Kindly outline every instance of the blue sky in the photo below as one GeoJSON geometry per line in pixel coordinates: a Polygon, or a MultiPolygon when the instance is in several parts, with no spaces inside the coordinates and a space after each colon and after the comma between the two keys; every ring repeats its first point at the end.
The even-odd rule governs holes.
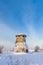
{"type": "Polygon", "coordinates": [[[6,48],[10,48],[13,47],[15,40],[15,35],[21,33],[28,35],[27,36],[27,44],[29,47],[30,48],[34,47],[36,45],[43,46],[43,0],[0,0],[0,45],[4,45],[6,48]]]}

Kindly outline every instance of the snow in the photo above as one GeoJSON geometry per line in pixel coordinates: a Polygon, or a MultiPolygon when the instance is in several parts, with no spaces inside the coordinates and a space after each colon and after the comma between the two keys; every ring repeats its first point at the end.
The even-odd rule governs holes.
{"type": "Polygon", "coordinates": [[[43,65],[43,52],[31,52],[29,53],[17,53],[5,54],[0,54],[0,65],[43,65]]]}

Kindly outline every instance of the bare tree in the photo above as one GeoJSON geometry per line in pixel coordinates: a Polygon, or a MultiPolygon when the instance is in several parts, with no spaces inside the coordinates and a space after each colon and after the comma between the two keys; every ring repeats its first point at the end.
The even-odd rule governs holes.
{"type": "Polygon", "coordinates": [[[2,53],[2,49],[5,47],[1,46],[0,47],[0,53],[2,53]]]}
{"type": "Polygon", "coordinates": [[[35,46],[35,52],[37,52],[41,49],[40,48],[39,46],[35,46]]]}

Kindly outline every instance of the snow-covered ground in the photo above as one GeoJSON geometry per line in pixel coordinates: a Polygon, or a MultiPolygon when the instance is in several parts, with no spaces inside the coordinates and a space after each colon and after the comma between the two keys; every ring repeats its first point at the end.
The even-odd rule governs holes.
{"type": "Polygon", "coordinates": [[[29,53],[17,53],[5,54],[0,54],[0,65],[43,65],[43,52],[32,52],[34,53],[31,52],[29,53]]]}

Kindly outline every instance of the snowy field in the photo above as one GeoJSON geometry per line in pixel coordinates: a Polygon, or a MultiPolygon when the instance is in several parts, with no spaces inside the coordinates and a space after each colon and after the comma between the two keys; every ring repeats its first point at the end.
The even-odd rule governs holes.
{"type": "Polygon", "coordinates": [[[19,54],[21,53],[16,54],[12,53],[13,54],[0,54],[0,65],[43,65],[43,52],[31,53],[33,52],[29,53],[23,53],[19,54]]]}

